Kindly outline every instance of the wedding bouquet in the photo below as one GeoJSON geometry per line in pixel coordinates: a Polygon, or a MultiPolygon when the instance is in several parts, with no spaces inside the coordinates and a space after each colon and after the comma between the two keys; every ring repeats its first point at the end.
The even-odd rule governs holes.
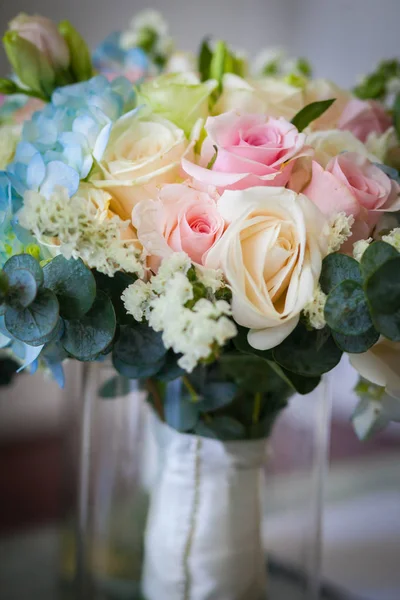
{"type": "Polygon", "coordinates": [[[334,369],[345,352],[364,379],[359,386],[363,399],[354,420],[360,437],[399,414],[400,374],[400,231],[396,213],[400,208],[400,130],[399,61],[385,61],[350,93],[324,79],[312,79],[309,63],[264,53],[251,65],[245,56],[220,41],[203,43],[198,58],[175,51],[163,20],[153,13],[139,16],[127,31],[111,35],[91,56],[83,39],[68,21],[56,25],[42,17],[17,16],[4,36],[4,46],[14,74],[1,80],[0,181],[0,346],[19,360],[22,369],[48,368],[63,385],[63,360],[100,361],[110,356],[118,376],[107,386],[107,394],[128,379],[146,380],[155,403],[168,423],[180,431],[230,439],[266,437],[273,420],[293,390],[305,395],[317,386],[322,375],[334,369]],[[167,383],[180,377],[185,391],[181,400],[163,394],[167,383]]]}

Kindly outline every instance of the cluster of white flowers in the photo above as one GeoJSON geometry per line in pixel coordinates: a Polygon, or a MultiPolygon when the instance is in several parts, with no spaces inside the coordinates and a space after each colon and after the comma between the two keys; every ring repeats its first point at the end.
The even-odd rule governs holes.
{"type": "Polygon", "coordinates": [[[396,250],[400,252],[400,228],[395,228],[387,235],[382,236],[382,241],[383,241],[391,245],[396,248],[396,250]]]}
{"type": "MultiPolygon", "coordinates": [[[[146,283],[140,280],[129,286],[124,292],[122,297],[126,310],[137,320],[146,319],[153,330],[162,332],[163,343],[167,349],[172,348],[175,353],[183,355],[178,362],[179,366],[189,372],[193,370],[201,359],[205,359],[237,334],[237,328],[231,318],[231,307],[227,301],[200,297],[190,309],[186,304],[194,299],[193,283],[187,277],[192,264],[185,253],[175,253],[163,261],[157,274],[146,283]]],[[[223,284],[216,274],[212,279],[210,272],[206,275],[215,287],[218,278],[220,288],[223,284]]],[[[201,282],[201,272],[196,270],[196,275],[201,282]]],[[[208,292],[212,293],[211,287],[208,292]]]]}
{"type": "Polygon", "coordinates": [[[149,9],[141,12],[132,20],[129,28],[121,34],[121,47],[127,50],[140,45],[149,33],[155,36],[155,46],[152,50],[159,54],[168,56],[172,52],[174,45],[173,40],[168,34],[168,24],[160,13],[155,10],[149,9]]]}
{"type": "Polygon", "coordinates": [[[330,227],[329,244],[328,253],[330,253],[338,251],[344,242],[350,237],[352,233],[351,229],[354,222],[354,216],[348,216],[343,212],[342,212],[335,215],[330,223],[330,227]]]}
{"type": "Polygon", "coordinates": [[[67,258],[80,258],[90,267],[109,276],[121,270],[143,276],[144,270],[140,258],[141,251],[136,237],[124,239],[124,233],[129,226],[129,222],[122,221],[119,217],[108,212],[108,205],[104,200],[104,193],[94,190],[95,197],[89,198],[85,189],[80,190],[70,199],[65,188],[57,187],[48,201],[38,192],[28,191],[24,197],[24,205],[20,214],[20,222],[22,226],[32,231],[40,243],[53,249],[55,253],[63,255],[67,258]]]}
{"type": "Polygon", "coordinates": [[[311,301],[306,305],[304,309],[304,313],[310,325],[315,329],[322,329],[325,327],[326,323],[324,315],[324,310],[327,296],[322,290],[319,284],[316,289],[313,297],[311,301]]]}
{"type": "Polygon", "coordinates": [[[363,239],[358,241],[353,244],[353,257],[359,262],[360,262],[364,253],[369,246],[369,244],[373,241],[371,237],[367,239],[363,239]]]}

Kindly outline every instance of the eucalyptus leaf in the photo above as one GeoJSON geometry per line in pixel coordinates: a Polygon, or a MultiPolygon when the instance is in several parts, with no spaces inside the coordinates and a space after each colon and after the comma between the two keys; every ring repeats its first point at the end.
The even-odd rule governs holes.
{"type": "Polygon", "coordinates": [[[201,421],[198,424],[195,430],[195,434],[205,437],[209,437],[223,441],[232,441],[246,439],[246,428],[237,420],[231,417],[223,415],[221,416],[210,418],[207,422],[201,421]]]}
{"type": "Polygon", "coordinates": [[[3,267],[3,271],[9,276],[13,270],[18,269],[25,269],[31,272],[35,278],[38,288],[43,284],[43,271],[39,263],[32,255],[28,254],[19,254],[13,256],[7,260],[3,267]]]}
{"type": "Polygon", "coordinates": [[[114,309],[111,301],[105,293],[99,291],[93,304],[89,312],[80,319],[68,320],[65,321],[65,331],[62,340],[63,346],[68,353],[79,360],[85,361],[92,360],[106,349],[114,338],[116,326],[116,319],[114,309]]]}
{"type": "Polygon", "coordinates": [[[324,313],[326,321],[330,328],[338,333],[345,335],[361,335],[367,332],[373,326],[364,292],[362,286],[355,281],[349,280],[345,280],[335,287],[330,293],[326,301],[324,313]]]}
{"type": "Polygon", "coordinates": [[[5,314],[5,325],[8,331],[17,339],[28,344],[39,343],[44,338],[52,333],[58,324],[59,312],[59,305],[56,296],[51,290],[41,289],[38,293],[35,300],[26,308],[19,310],[12,307],[8,307],[5,314]]]}
{"type": "Polygon", "coordinates": [[[72,259],[68,260],[60,254],[43,267],[45,287],[51,289],[56,293],[60,306],[60,315],[67,319],[78,319],[87,313],[93,304],[96,296],[96,284],[95,279],[92,273],[85,265],[81,259],[72,259]]]}
{"type": "Polygon", "coordinates": [[[155,331],[146,324],[136,323],[134,326],[121,326],[120,335],[113,349],[113,363],[118,372],[130,378],[143,378],[155,376],[159,370],[163,367],[166,359],[166,350],[162,341],[161,333],[155,331]]]}
{"type": "MultiPolygon", "coordinates": [[[[275,361],[286,370],[295,373],[304,377],[310,377],[317,378],[324,373],[329,371],[337,365],[341,357],[341,352],[334,342],[330,334],[325,330],[315,330],[309,331],[301,321],[292,333],[278,346],[274,349],[273,354],[275,361]]],[[[317,383],[315,379],[313,385],[317,383]]]]}
{"type": "Polygon", "coordinates": [[[180,367],[177,362],[181,356],[176,354],[171,350],[169,350],[166,355],[162,365],[161,369],[156,373],[155,378],[161,381],[166,382],[172,381],[179,377],[185,375],[185,370],[180,367]]]}
{"type": "Polygon", "coordinates": [[[399,258],[400,256],[398,251],[392,246],[382,241],[376,241],[369,245],[363,254],[360,264],[363,277],[366,280],[381,266],[387,261],[393,258],[399,258]]]}
{"type": "Polygon", "coordinates": [[[99,395],[101,398],[108,399],[126,396],[129,394],[131,387],[131,383],[129,379],[125,377],[120,375],[116,375],[110,379],[105,382],[101,387],[99,391],[99,395]]]}
{"type": "Polygon", "coordinates": [[[196,426],[199,416],[199,411],[198,404],[191,401],[186,394],[182,394],[181,388],[182,384],[182,380],[176,380],[169,384],[166,390],[164,401],[164,414],[167,424],[171,427],[182,432],[187,432],[193,430],[196,426]]]}
{"type": "Polygon", "coordinates": [[[325,294],[329,294],[332,290],[335,287],[345,280],[349,280],[356,281],[360,283],[362,282],[361,270],[359,264],[355,259],[340,253],[331,253],[323,259],[320,280],[321,289],[325,294]]]}
{"type": "Polygon", "coordinates": [[[237,387],[234,383],[226,382],[209,382],[203,387],[201,395],[201,400],[197,403],[198,407],[201,412],[212,412],[230,404],[234,399],[237,392],[237,387]]]}
{"type": "Polygon", "coordinates": [[[38,291],[38,286],[35,277],[29,270],[21,268],[12,270],[8,277],[9,289],[7,296],[7,304],[17,309],[22,307],[25,308],[29,306],[35,299],[38,291]]]}
{"type": "Polygon", "coordinates": [[[342,351],[348,353],[364,353],[378,341],[379,337],[379,332],[372,326],[368,331],[360,335],[346,335],[334,332],[332,332],[333,339],[342,351]]]}
{"type": "Polygon", "coordinates": [[[336,99],[329,99],[311,103],[307,105],[296,114],[293,118],[291,122],[297,128],[299,132],[303,131],[309,124],[318,118],[328,110],[335,100],[336,99]]]}
{"type": "Polygon", "coordinates": [[[373,313],[373,322],[375,327],[380,333],[391,341],[400,342],[400,308],[391,314],[383,314],[373,313]]]}
{"type": "Polygon", "coordinates": [[[374,315],[390,315],[396,312],[400,307],[400,254],[397,252],[397,257],[387,260],[370,275],[365,285],[365,291],[369,304],[374,315]]]}

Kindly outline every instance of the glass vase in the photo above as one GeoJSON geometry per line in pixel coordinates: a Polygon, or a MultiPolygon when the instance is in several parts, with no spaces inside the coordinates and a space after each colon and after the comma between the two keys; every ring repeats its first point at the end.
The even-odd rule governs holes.
{"type": "MultiPolygon", "coordinates": [[[[293,451],[293,457],[286,456],[283,472],[274,462],[279,454],[275,437],[285,420],[284,410],[268,439],[237,440],[225,441],[176,431],[160,419],[158,403],[147,404],[153,383],[125,382],[122,390],[114,389],[121,384],[110,365],[94,363],[85,367],[81,408],[80,470],[74,569],[74,598],[89,600],[121,600],[125,599],[168,600],[277,600],[290,591],[292,600],[314,600],[319,599],[323,485],[326,472],[330,418],[330,393],[328,381],[324,381],[305,401],[312,402],[306,435],[293,451]],[[291,543],[299,549],[295,557],[275,551],[269,536],[271,501],[279,503],[277,494],[291,460],[294,465],[302,454],[302,468],[307,477],[307,493],[302,492],[302,529],[291,543]],[[266,558],[266,546],[272,557],[269,576],[266,558]],[[113,398],[107,398],[107,386],[114,385],[113,398]]],[[[168,393],[180,394],[182,386],[174,382],[167,385],[168,393]]],[[[286,436],[297,429],[286,422],[284,428],[286,436]]],[[[271,530],[271,539],[279,540],[279,530],[271,530]]],[[[283,520],[292,518],[290,505],[283,520]]]]}

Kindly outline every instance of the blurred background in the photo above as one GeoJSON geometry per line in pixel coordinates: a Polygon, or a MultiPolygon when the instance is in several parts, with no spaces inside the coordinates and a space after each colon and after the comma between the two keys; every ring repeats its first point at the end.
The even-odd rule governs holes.
{"type": "MultiPolygon", "coordinates": [[[[76,485],[80,381],[80,367],[72,364],[68,370],[66,390],[62,391],[42,375],[20,375],[11,386],[0,387],[0,600],[34,599],[32,584],[20,579],[20,589],[8,593],[10,579],[18,580],[21,542],[47,576],[44,586],[50,586],[48,574],[56,571],[57,555],[51,552],[54,531],[62,519],[73,509],[76,485]]],[[[394,0],[232,0],[203,0],[199,3],[180,0],[152,0],[150,6],[160,10],[170,24],[170,31],[180,49],[196,50],[205,34],[224,38],[236,48],[255,54],[264,47],[283,47],[290,55],[308,57],[316,75],[327,77],[344,86],[353,86],[359,76],[371,70],[379,60],[400,56],[400,0],[394,0]]],[[[399,600],[400,594],[400,426],[393,425],[370,441],[360,443],[351,428],[350,417],[357,401],[353,388],[357,377],[344,360],[331,376],[333,404],[330,450],[330,469],[325,491],[323,572],[326,578],[365,600],[399,600]]],[[[304,467],[310,468],[307,441],[315,411],[315,399],[294,398],[275,431],[270,477],[274,482],[266,528],[266,541],[278,554],[296,563],[298,533],[304,526],[298,500],[308,483],[304,467]]],[[[8,21],[20,11],[43,14],[55,20],[70,19],[93,48],[111,31],[121,29],[136,12],[149,7],[148,2],[127,0],[71,0],[67,3],[56,0],[1,0],[0,29],[5,32],[8,21]]],[[[8,74],[4,52],[0,49],[0,75],[8,74]]]]}

